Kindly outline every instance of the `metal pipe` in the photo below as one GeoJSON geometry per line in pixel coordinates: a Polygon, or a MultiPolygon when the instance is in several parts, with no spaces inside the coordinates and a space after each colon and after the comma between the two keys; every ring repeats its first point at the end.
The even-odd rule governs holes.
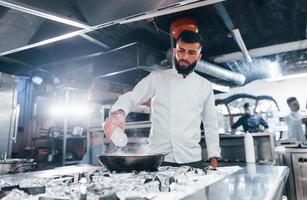
{"type": "Polygon", "coordinates": [[[230,82],[234,82],[234,83],[239,85],[243,85],[246,79],[247,78],[243,75],[239,73],[233,72],[222,68],[218,66],[208,62],[202,60],[198,62],[196,67],[195,70],[209,75],[217,78],[225,80],[230,82]]]}
{"type": "Polygon", "coordinates": [[[227,11],[223,5],[224,4],[219,3],[214,5],[215,8],[223,20],[228,30],[231,31],[235,40],[243,53],[243,54],[248,62],[251,63],[252,61],[252,59],[248,52],[245,44],[241,36],[239,29],[235,29],[234,26],[234,25],[227,11]]]}
{"type": "Polygon", "coordinates": [[[252,61],[252,60],[251,56],[250,56],[248,51],[242,38],[240,33],[239,29],[233,29],[232,31],[233,35],[241,50],[244,56],[249,63],[253,62],[252,61]]]}
{"type": "MultiPolygon", "coordinates": [[[[196,70],[203,73],[217,78],[220,79],[235,83],[235,84],[242,85],[244,84],[246,77],[243,75],[239,73],[234,72],[229,70],[227,70],[217,65],[207,62],[203,60],[200,60],[197,64],[196,68],[194,69],[196,70]]],[[[172,58],[171,53],[172,49],[169,49],[166,53],[166,61],[170,63],[172,58]]]]}

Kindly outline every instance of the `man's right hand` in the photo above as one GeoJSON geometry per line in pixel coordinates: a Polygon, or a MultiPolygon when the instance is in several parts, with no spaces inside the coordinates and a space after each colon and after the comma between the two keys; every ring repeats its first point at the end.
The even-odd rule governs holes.
{"type": "Polygon", "coordinates": [[[125,130],[125,112],[123,110],[119,110],[110,114],[110,116],[105,120],[104,125],[104,133],[107,139],[110,139],[112,135],[112,134],[117,127],[119,127],[123,130],[125,130]]]}

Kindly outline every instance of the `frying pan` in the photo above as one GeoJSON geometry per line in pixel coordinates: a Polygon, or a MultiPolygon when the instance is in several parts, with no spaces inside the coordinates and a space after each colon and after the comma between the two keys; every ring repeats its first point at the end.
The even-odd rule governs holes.
{"type": "Polygon", "coordinates": [[[103,166],[104,166],[111,171],[121,172],[142,171],[157,171],[157,168],[160,166],[164,159],[165,155],[168,155],[165,153],[158,154],[154,153],[150,153],[152,154],[104,154],[99,156],[99,160],[103,166]]]}

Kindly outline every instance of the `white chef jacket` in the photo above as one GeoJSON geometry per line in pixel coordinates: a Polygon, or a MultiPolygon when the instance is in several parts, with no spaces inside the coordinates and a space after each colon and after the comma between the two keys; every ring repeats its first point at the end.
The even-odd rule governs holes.
{"type": "Polygon", "coordinates": [[[302,118],[299,112],[292,112],[286,117],[286,121],[288,125],[288,139],[295,139],[299,141],[301,141],[305,140],[304,131],[303,132],[302,122],[302,118]]]}
{"type": "Polygon", "coordinates": [[[167,162],[184,163],[199,161],[201,160],[201,147],[199,143],[201,139],[201,134],[200,125],[202,120],[204,124],[205,133],[208,155],[209,158],[214,157],[220,157],[219,136],[216,112],[214,102],[214,96],[211,83],[207,80],[194,72],[190,73],[186,78],[177,73],[176,69],[172,68],[167,70],[155,71],[151,73],[137,84],[133,90],[121,96],[112,108],[111,112],[121,109],[127,114],[136,105],[151,99],[151,119],[152,125],[149,138],[151,151],[158,153],[170,153],[163,159],[167,162]]]}

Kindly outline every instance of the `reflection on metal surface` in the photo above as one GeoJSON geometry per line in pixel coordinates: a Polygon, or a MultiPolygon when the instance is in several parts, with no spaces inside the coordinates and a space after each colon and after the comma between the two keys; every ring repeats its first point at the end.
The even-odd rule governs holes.
{"type": "Polygon", "coordinates": [[[100,41],[86,34],[83,34],[79,36],[81,36],[81,37],[93,43],[106,49],[110,48],[109,47],[107,44],[103,43],[100,41]]]}
{"type": "Polygon", "coordinates": [[[284,166],[254,166],[250,166],[239,171],[215,183],[210,185],[203,189],[183,199],[195,199],[196,195],[202,194],[202,199],[212,199],[216,200],[229,199],[248,199],[261,200],[265,199],[270,200],[280,199],[282,195],[284,185],[289,173],[289,169],[284,166]]]}
{"type": "MultiPolygon", "coordinates": [[[[64,167],[49,170],[37,172],[32,172],[20,175],[12,176],[0,176],[0,187],[9,191],[5,199],[28,199],[26,193],[20,193],[12,187],[6,186],[17,186],[17,190],[25,187],[40,188],[47,188],[38,195],[44,194],[44,197],[52,197],[52,199],[84,199],[80,194],[81,187],[85,185],[84,193],[88,199],[120,199],[116,197],[123,199],[157,199],[181,199],[188,195],[193,194],[209,185],[218,181],[242,168],[236,166],[228,167],[221,167],[216,170],[207,170],[188,167],[190,166],[173,167],[167,166],[159,167],[159,171],[151,172],[142,171],[139,173],[111,173],[105,169],[105,167],[98,168],[78,166],[64,167]],[[15,194],[21,194],[16,198],[11,198],[15,194]],[[110,198],[111,193],[114,198],[110,198]]],[[[36,192],[32,197],[39,198],[36,192]]],[[[203,199],[204,195],[201,195],[198,199],[203,199]]]]}

